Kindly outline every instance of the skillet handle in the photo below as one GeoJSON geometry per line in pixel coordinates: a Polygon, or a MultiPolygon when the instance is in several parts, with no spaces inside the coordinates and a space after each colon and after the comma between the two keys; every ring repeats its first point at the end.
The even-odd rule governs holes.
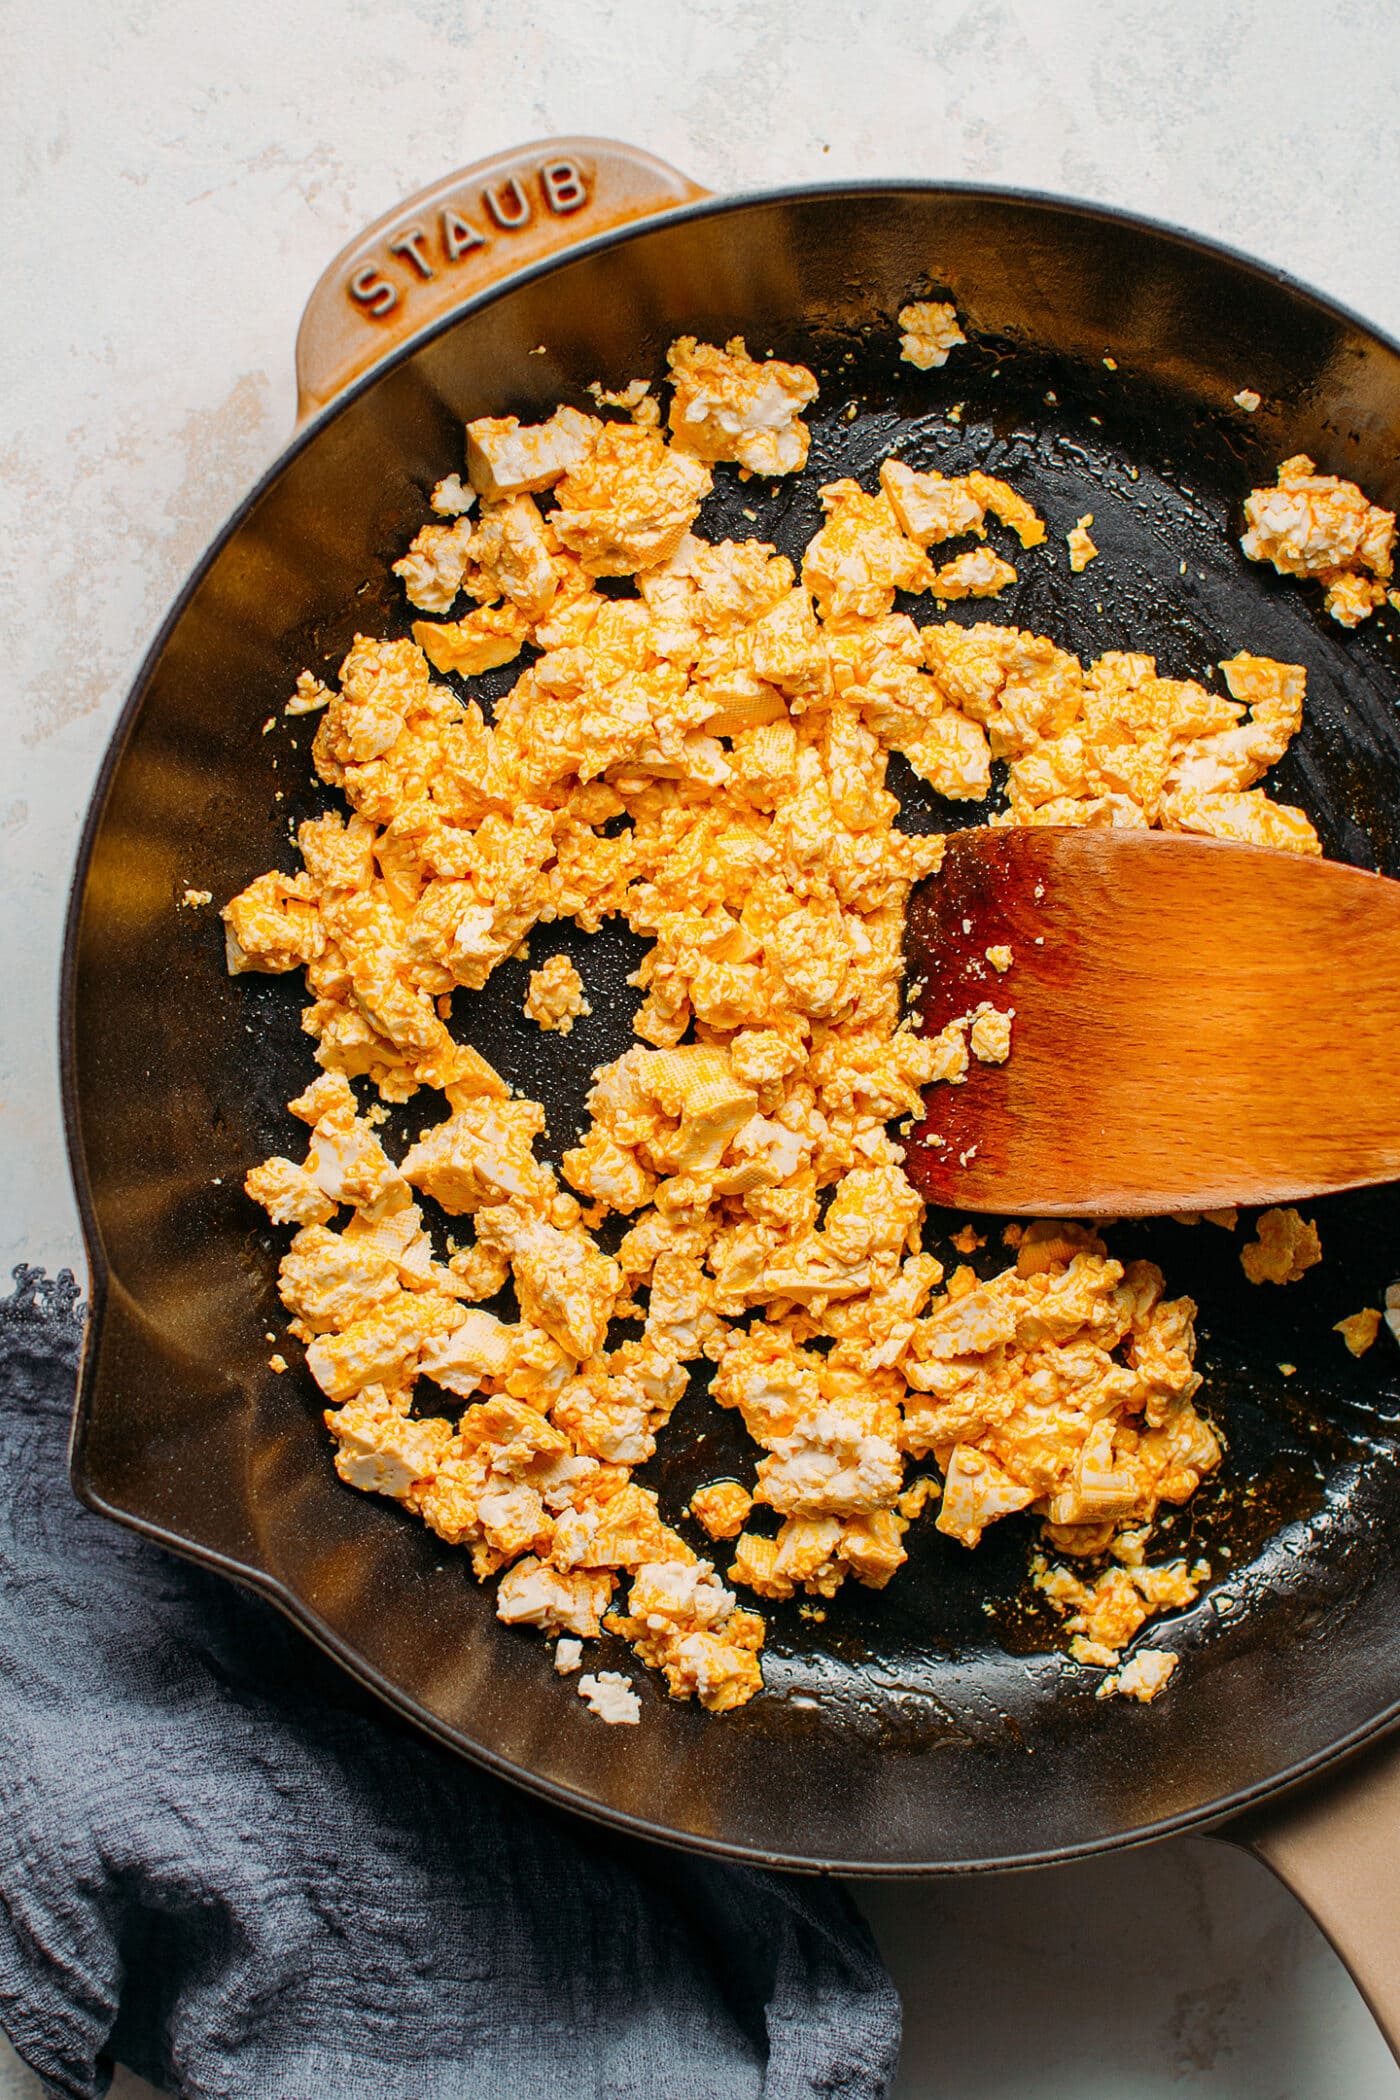
{"type": "Polygon", "coordinates": [[[706,197],[710,193],[660,160],[638,149],[609,140],[575,137],[547,140],[476,162],[424,189],[374,222],[329,263],[310,295],[297,336],[298,428],[369,368],[447,312],[526,266],[613,228],[706,197]]]}
{"type": "Polygon", "coordinates": [[[1400,2061],[1400,1733],[1391,1732],[1380,1742],[1304,1786],[1230,1820],[1209,1834],[1249,1850],[1275,1873],[1311,1914],[1349,1971],[1396,2057],[1400,2061]]]}

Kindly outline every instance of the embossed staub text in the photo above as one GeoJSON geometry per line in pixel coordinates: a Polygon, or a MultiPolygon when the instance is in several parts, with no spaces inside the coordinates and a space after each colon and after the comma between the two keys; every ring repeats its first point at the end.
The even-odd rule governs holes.
{"type": "Polygon", "coordinates": [[[569,159],[553,159],[462,193],[422,219],[395,227],[371,260],[359,262],[346,280],[346,293],[358,311],[370,318],[383,319],[394,311],[411,288],[452,270],[488,248],[499,238],[524,231],[541,217],[567,218],[592,201],[591,172],[569,159]]]}

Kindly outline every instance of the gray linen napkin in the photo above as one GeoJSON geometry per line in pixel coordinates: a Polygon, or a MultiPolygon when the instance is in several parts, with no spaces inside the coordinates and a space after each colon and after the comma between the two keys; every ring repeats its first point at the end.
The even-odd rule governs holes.
{"type": "Polygon", "coordinates": [[[716,1864],[605,1834],[496,1782],[400,1725],[266,1604],[83,1511],[66,1482],[65,1441],[81,1327],[73,1278],[20,1269],[0,1325],[0,2024],[52,2093],[87,2100],[106,2091],[114,2061],[191,2100],[593,2100],[795,2100],[808,2095],[873,2100],[886,2092],[899,2046],[900,2003],[863,1924],[840,1888],[716,1864]]]}

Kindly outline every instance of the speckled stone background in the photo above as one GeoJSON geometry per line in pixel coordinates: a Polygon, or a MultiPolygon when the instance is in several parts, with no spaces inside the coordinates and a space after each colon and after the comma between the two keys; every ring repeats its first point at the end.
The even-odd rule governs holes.
{"type": "MultiPolygon", "coordinates": [[[[133,670],[188,567],[290,430],[295,323],[318,270],[357,228],[418,186],[480,155],[555,133],[614,134],[663,155],[713,189],[901,173],[1037,187],[1142,209],[1257,252],[1400,332],[1400,8],[1385,0],[865,0],[339,0],[49,0],[0,3],[0,264],[7,338],[0,366],[0,869],[5,997],[0,1003],[0,1179],[4,1262],[81,1263],[62,1153],[54,1058],[57,957],[68,872],[89,783],[133,670]]],[[[908,2039],[900,2095],[976,2100],[1398,2100],[1400,2077],[1339,1966],[1304,1917],[1259,1867],[1205,1842],[1030,1877],[867,1892],[868,1906],[905,1994],[908,2039]]],[[[0,2100],[37,2097],[37,2082],[3,2056],[0,2100]]],[[[148,2090],[121,2074],[114,2090],[128,2098],[148,2090]]]]}

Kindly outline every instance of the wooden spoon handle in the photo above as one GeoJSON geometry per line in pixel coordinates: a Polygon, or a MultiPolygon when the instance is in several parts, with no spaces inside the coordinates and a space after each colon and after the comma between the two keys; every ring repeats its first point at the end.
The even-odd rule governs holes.
{"type": "Polygon", "coordinates": [[[1267,1865],[1303,1903],[1345,1964],[1394,2053],[1400,2061],[1400,1738],[1393,1729],[1386,1737],[1325,1774],[1230,1821],[1209,1834],[1245,1848],[1267,1865]]]}

